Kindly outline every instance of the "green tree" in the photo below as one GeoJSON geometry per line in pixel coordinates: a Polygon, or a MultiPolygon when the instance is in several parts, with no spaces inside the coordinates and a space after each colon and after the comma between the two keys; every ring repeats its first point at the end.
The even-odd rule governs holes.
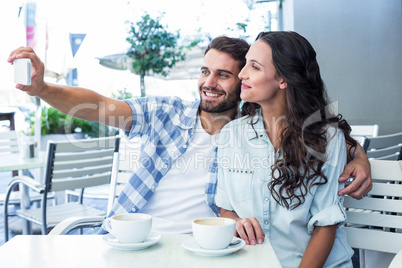
{"type": "Polygon", "coordinates": [[[145,96],[145,76],[152,74],[160,74],[164,76],[168,75],[169,69],[179,62],[185,60],[185,50],[193,47],[198,44],[199,41],[192,41],[188,46],[179,46],[178,41],[180,37],[179,31],[176,34],[168,32],[160,22],[161,17],[157,17],[156,19],[151,18],[149,14],[145,13],[140,21],[134,23],[130,23],[129,35],[126,39],[131,45],[127,53],[128,57],[132,59],[131,71],[140,76],[140,81],[141,97],[145,96]]]}

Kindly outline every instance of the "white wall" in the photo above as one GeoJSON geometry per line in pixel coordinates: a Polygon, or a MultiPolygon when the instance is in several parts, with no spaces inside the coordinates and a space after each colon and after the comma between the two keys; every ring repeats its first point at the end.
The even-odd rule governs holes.
{"type": "Polygon", "coordinates": [[[402,131],[402,0],[284,0],[285,30],[294,30],[308,39],[316,50],[323,78],[332,101],[339,101],[339,110],[346,118],[350,124],[379,124],[379,135],[402,131]],[[290,14],[294,19],[285,18],[290,14]]]}

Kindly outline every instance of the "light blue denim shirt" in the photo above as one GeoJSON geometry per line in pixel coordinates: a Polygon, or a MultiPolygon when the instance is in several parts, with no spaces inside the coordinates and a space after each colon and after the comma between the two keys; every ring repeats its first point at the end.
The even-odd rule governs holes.
{"type": "Polygon", "coordinates": [[[308,244],[311,238],[314,226],[325,226],[339,224],[333,248],[326,262],[324,267],[352,267],[351,259],[353,252],[347,242],[345,233],[339,226],[345,222],[346,218],[343,206],[343,198],[337,195],[338,190],[344,186],[338,183],[338,179],[341,174],[346,163],[346,145],[343,133],[331,127],[328,132],[331,139],[327,147],[327,159],[322,169],[328,181],[325,185],[312,187],[310,192],[306,195],[304,203],[292,211],[279,205],[273,198],[268,188],[268,183],[271,179],[270,168],[274,163],[277,156],[266,132],[261,119],[257,121],[253,128],[249,123],[250,117],[243,117],[227,124],[219,135],[218,156],[218,183],[215,204],[227,210],[233,210],[242,218],[256,217],[270,241],[283,267],[298,267],[308,244]]]}

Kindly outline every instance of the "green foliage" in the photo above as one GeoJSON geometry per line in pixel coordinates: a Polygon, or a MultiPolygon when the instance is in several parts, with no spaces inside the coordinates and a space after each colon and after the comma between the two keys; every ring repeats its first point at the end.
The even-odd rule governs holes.
{"type": "Polygon", "coordinates": [[[133,96],[132,93],[126,91],[126,88],[122,89],[124,90],[117,90],[117,93],[112,93],[112,98],[120,100],[130,99],[134,97],[133,96]]]}
{"type": "Polygon", "coordinates": [[[250,21],[248,19],[244,22],[239,22],[235,24],[233,28],[231,27],[229,27],[226,29],[232,31],[234,36],[238,36],[238,38],[246,39],[250,37],[251,36],[247,35],[247,29],[248,25],[246,22],[250,21]]]}
{"type": "MultiPolygon", "coordinates": [[[[117,131],[97,122],[93,122],[69,116],[61,112],[56,109],[51,107],[50,108],[42,107],[41,130],[41,135],[54,134],[69,134],[79,132],[85,133],[90,137],[100,137],[105,136],[116,135],[117,131]]],[[[33,111],[28,119],[30,123],[30,128],[27,135],[34,135],[34,126],[35,116],[33,111]]]]}
{"type": "Polygon", "coordinates": [[[136,74],[140,75],[141,83],[141,96],[145,96],[144,77],[153,73],[156,74],[160,74],[164,76],[168,75],[168,69],[172,68],[178,62],[185,60],[185,50],[193,47],[197,45],[200,41],[191,41],[189,45],[185,46],[179,46],[177,40],[181,38],[179,33],[174,34],[167,31],[164,26],[160,23],[160,16],[155,19],[151,18],[149,14],[145,13],[140,21],[130,24],[129,37],[125,38],[130,44],[131,46],[126,54],[132,59],[132,67],[131,71],[136,74]]]}
{"type": "Polygon", "coordinates": [[[246,33],[246,29],[248,25],[246,23],[242,23],[238,22],[240,23],[236,23],[236,25],[238,28],[238,29],[243,31],[243,33],[246,33]]]}

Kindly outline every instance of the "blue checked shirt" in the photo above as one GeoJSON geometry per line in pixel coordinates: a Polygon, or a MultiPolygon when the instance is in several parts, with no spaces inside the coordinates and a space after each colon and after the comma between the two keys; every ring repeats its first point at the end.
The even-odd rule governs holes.
{"type": "MultiPolygon", "coordinates": [[[[152,196],[159,182],[169,170],[175,160],[181,155],[185,153],[190,141],[193,139],[196,119],[200,102],[198,101],[191,102],[182,100],[177,97],[145,97],[125,101],[130,105],[132,110],[133,120],[131,131],[126,133],[129,139],[139,136],[141,140],[140,168],[132,174],[130,180],[125,186],[109,216],[130,212],[139,212],[152,196]]],[[[206,184],[205,191],[206,201],[213,211],[218,215],[219,209],[215,204],[214,199],[216,190],[218,165],[217,165],[216,156],[209,166],[209,179],[206,184]]],[[[215,147],[215,157],[217,151],[215,147]]]]}

